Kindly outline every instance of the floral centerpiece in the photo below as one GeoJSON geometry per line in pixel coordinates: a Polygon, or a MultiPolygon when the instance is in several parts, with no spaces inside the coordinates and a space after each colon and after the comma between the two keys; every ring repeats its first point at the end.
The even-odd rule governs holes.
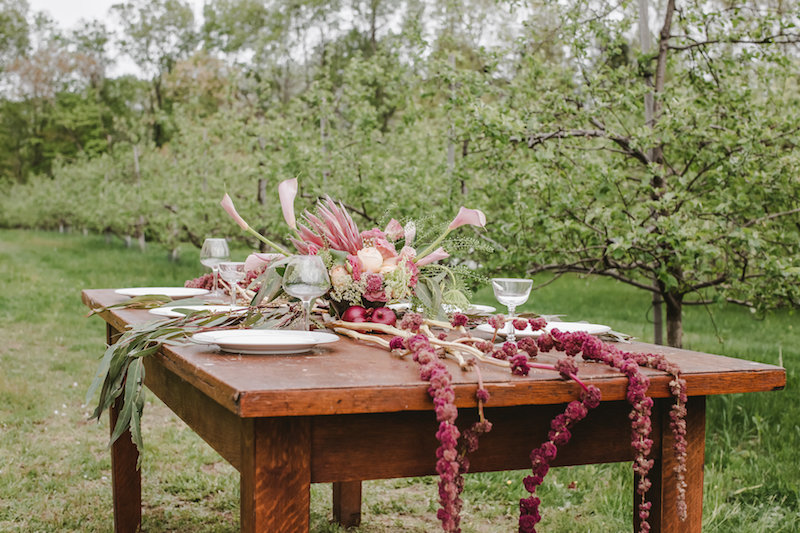
{"type": "MultiPolygon", "coordinates": [[[[440,245],[450,232],[463,225],[485,227],[486,217],[480,210],[461,207],[457,215],[436,239],[419,252],[415,247],[416,227],[413,221],[404,226],[393,217],[384,229],[376,228],[360,231],[345,207],[327,196],[318,202],[314,213],[306,210],[298,222],[293,206],[298,186],[297,179],[288,179],[279,184],[278,191],[284,219],[293,233],[290,239],[298,255],[319,255],[328,269],[332,287],[324,297],[330,303],[332,314],[341,317],[349,307],[359,307],[367,310],[383,307],[388,303],[416,300],[420,306],[436,313],[443,302],[462,306],[469,302],[453,281],[454,277],[447,267],[438,262],[450,256],[440,245]]],[[[280,261],[271,256],[269,263],[262,266],[266,271],[255,280],[261,288],[256,298],[256,303],[268,296],[274,297],[279,291],[280,261]]],[[[280,255],[289,256],[290,252],[257,232],[238,214],[229,195],[225,194],[221,202],[222,207],[244,230],[252,234],[280,255]]],[[[257,257],[267,257],[256,253],[257,257]]]]}

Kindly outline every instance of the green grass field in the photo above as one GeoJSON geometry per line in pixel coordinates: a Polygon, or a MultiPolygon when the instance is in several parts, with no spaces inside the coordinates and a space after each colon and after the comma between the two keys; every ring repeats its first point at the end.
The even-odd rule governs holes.
{"type": "MultiPolygon", "coordinates": [[[[187,246],[176,263],[168,260],[166,250],[152,248],[143,253],[102,237],[2,230],[0,234],[0,531],[112,531],[112,521],[107,419],[98,424],[86,420],[94,405],[84,405],[85,394],[104,346],[104,326],[101,318],[85,318],[80,289],[145,285],[175,285],[202,273],[197,251],[187,246]]],[[[713,308],[713,324],[707,309],[687,309],[684,322],[685,347],[786,366],[789,380],[785,391],[710,398],[708,405],[704,532],[800,532],[800,395],[797,388],[800,365],[800,326],[797,313],[781,311],[759,320],[743,308],[713,308]]],[[[146,449],[143,464],[143,529],[150,532],[183,531],[230,531],[238,529],[238,474],[150,394],[142,422],[146,449]]],[[[542,487],[543,531],[629,532],[632,487],[629,463],[554,469],[542,487]]],[[[648,296],[612,281],[568,278],[535,292],[525,309],[550,314],[565,314],[567,319],[601,322],[645,340],[652,339],[648,296]]],[[[364,483],[363,532],[436,531],[436,479],[429,477],[364,483]]],[[[521,482],[524,471],[467,475],[462,526],[465,532],[515,531],[518,499],[525,495],[521,482]]],[[[339,532],[330,522],[330,485],[312,487],[312,531],[339,532]]],[[[490,290],[479,291],[476,301],[494,304],[490,290]]]]}

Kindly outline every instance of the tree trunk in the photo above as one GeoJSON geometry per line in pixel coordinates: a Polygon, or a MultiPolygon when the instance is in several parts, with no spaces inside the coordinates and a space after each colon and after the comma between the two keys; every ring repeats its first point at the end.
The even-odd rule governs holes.
{"type": "Polygon", "coordinates": [[[682,347],[682,301],[683,295],[677,293],[669,292],[664,295],[664,300],[666,304],[667,318],[667,341],[669,346],[680,348],[682,347]]]}
{"type": "Polygon", "coordinates": [[[259,178],[257,186],[257,201],[261,206],[265,206],[267,202],[267,197],[266,199],[267,191],[267,181],[263,178],[259,178]]]}
{"type": "Polygon", "coordinates": [[[652,297],[653,313],[654,335],[654,343],[658,345],[663,345],[663,306],[662,308],[663,298],[659,292],[654,292],[652,297]]]}

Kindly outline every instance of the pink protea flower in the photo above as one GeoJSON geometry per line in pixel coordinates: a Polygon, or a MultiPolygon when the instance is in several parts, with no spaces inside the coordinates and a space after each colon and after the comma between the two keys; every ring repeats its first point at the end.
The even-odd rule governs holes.
{"type": "Polygon", "coordinates": [[[469,209],[462,206],[454,220],[448,225],[448,232],[463,225],[467,224],[479,227],[485,227],[486,221],[485,214],[479,210],[475,209],[469,209]]]}
{"type": "Polygon", "coordinates": [[[226,192],[220,204],[223,208],[236,222],[243,230],[247,231],[250,227],[238,213],[235,208],[231,198],[226,192]]]}
{"type": "MultiPolygon", "coordinates": [[[[355,254],[363,247],[363,241],[356,225],[342,204],[337,204],[328,196],[318,202],[316,208],[316,215],[306,210],[303,215],[308,227],[298,224],[297,229],[301,241],[312,242],[322,247],[327,247],[337,250],[355,254]]],[[[293,239],[293,243],[302,254],[303,243],[293,239]]]]}

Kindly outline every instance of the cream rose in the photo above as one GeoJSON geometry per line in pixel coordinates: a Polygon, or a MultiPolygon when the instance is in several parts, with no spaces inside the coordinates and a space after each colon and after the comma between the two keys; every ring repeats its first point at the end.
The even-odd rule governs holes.
{"type": "Polygon", "coordinates": [[[383,264],[383,256],[377,248],[373,247],[367,247],[358,251],[357,254],[359,261],[364,271],[370,273],[377,273],[381,268],[383,264]]]}

